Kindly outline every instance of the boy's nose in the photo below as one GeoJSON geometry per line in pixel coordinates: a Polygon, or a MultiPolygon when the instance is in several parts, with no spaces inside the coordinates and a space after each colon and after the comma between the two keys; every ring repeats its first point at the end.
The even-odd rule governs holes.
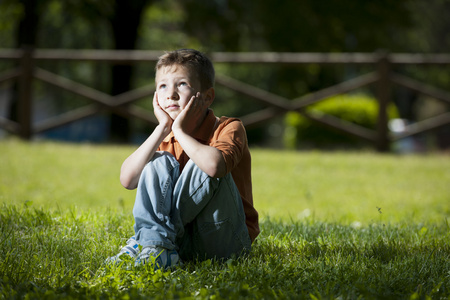
{"type": "Polygon", "coordinates": [[[167,97],[167,99],[172,99],[176,100],[180,98],[179,97],[178,93],[174,90],[172,91],[171,92],[167,97]]]}

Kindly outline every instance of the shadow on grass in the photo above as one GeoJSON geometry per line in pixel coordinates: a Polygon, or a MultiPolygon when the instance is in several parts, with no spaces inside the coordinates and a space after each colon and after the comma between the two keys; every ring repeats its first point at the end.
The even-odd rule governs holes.
{"type": "Polygon", "coordinates": [[[431,297],[444,298],[450,296],[450,254],[448,225],[395,224],[384,226],[379,224],[358,228],[309,220],[289,223],[267,219],[261,223],[262,232],[254,246],[251,254],[224,261],[211,260],[185,263],[184,267],[165,271],[155,271],[151,268],[137,269],[125,264],[113,267],[104,265],[104,259],[114,253],[132,233],[132,218],[128,215],[112,211],[103,212],[55,211],[36,209],[30,206],[20,207],[3,205],[0,210],[0,290],[5,297],[60,298],[69,296],[77,298],[127,297],[132,298],[187,298],[298,298],[387,298],[398,299],[431,297]]]}

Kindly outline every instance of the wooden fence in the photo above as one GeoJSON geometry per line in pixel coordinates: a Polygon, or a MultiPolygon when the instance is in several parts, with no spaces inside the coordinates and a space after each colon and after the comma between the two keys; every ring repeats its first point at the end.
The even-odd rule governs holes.
{"type": "MultiPolygon", "coordinates": [[[[208,55],[214,63],[263,64],[341,64],[373,65],[373,72],[349,80],[294,99],[288,99],[221,74],[216,74],[216,84],[224,86],[239,93],[244,94],[264,103],[267,108],[240,117],[246,126],[255,125],[290,111],[296,111],[317,122],[371,142],[380,151],[389,151],[390,142],[434,129],[450,123],[450,111],[406,127],[406,131],[399,135],[391,135],[388,128],[387,108],[390,101],[392,85],[396,84],[450,104],[450,93],[448,92],[393,72],[393,65],[450,65],[450,55],[442,54],[401,54],[377,53],[254,53],[229,53],[215,52],[208,55]],[[379,107],[377,127],[374,131],[329,115],[317,115],[305,112],[306,107],[331,96],[351,91],[374,83],[379,107]]],[[[18,61],[18,67],[0,73],[0,83],[10,80],[18,80],[18,122],[0,116],[0,127],[25,139],[29,139],[35,134],[67,124],[99,113],[106,110],[131,118],[138,118],[156,125],[156,120],[151,113],[131,103],[135,101],[153,94],[154,85],[150,85],[115,96],[109,95],[36,66],[36,61],[86,61],[128,64],[140,62],[155,62],[162,51],[138,51],[88,50],[0,49],[0,59],[18,61]],[[37,79],[91,100],[92,104],[65,113],[34,124],[32,122],[32,104],[33,98],[32,81],[37,79]]]]}

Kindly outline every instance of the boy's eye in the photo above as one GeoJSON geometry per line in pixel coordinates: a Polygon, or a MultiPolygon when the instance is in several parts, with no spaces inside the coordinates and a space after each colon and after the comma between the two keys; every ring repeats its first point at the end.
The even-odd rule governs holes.
{"type": "Polygon", "coordinates": [[[161,89],[166,87],[166,85],[164,84],[162,84],[158,87],[161,89]]]}
{"type": "Polygon", "coordinates": [[[182,82],[178,85],[182,86],[186,86],[189,85],[185,82],[182,82]]]}

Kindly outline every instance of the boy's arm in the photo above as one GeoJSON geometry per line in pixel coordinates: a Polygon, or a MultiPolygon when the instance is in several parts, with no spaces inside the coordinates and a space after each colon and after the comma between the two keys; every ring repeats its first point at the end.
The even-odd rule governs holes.
{"type": "Polygon", "coordinates": [[[199,142],[191,136],[182,131],[178,131],[178,134],[174,132],[176,138],[185,152],[201,170],[211,177],[218,178],[222,177],[226,175],[226,165],[221,151],[213,147],[206,145],[199,142]]]}
{"type": "Polygon", "coordinates": [[[210,103],[207,97],[202,97],[199,93],[193,97],[185,108],[176,119],[173,124],[172,130],[176,138],[185,152],[201,170],[211,177],[219,178],[226,175],[226,164],[221,151],[216,148],[201,143],[191,136],[192,132],[198,129],[204,118],[210,103]]]}
{"type": "Polygon", "coordinates": [[[152,133],[142,145],[123,162],[120,173],[120,181],[123,186],[128,189],[134,189],[137,187],[140,176],[145,165],[151,160],[159,146],[165,137],[170,133],[172,124],[172,119],[159,107],[155,93],[153,101],[154,112],[159,122],[155,129],[152,133]]]}

